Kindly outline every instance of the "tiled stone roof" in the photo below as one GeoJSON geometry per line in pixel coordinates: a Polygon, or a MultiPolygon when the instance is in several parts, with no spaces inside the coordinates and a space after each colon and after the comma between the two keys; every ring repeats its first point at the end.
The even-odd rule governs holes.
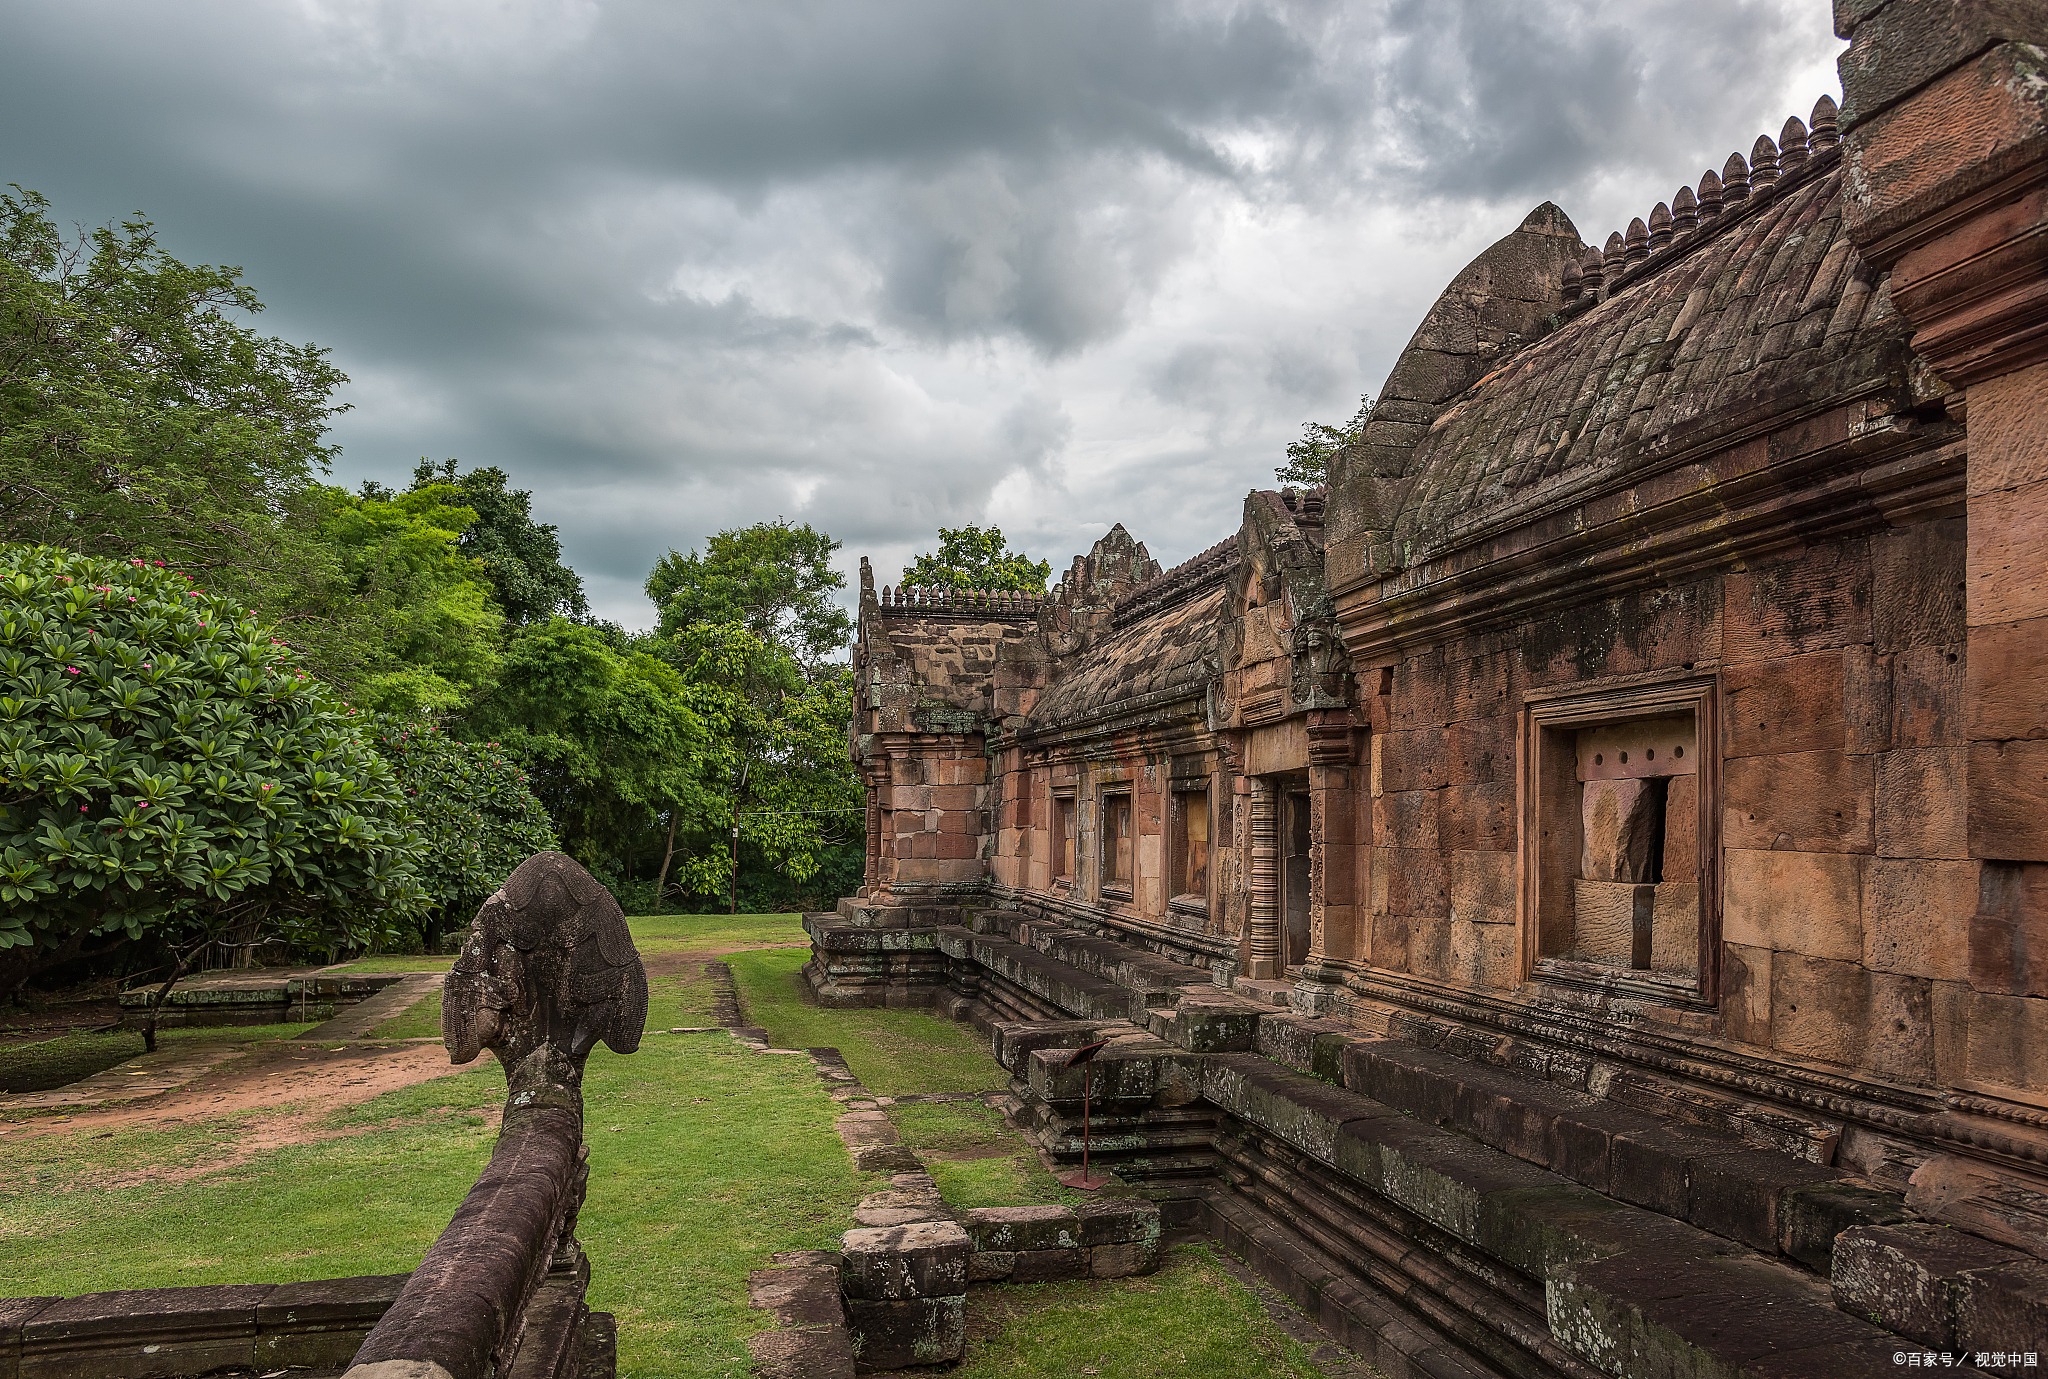
{"type": "Polygon", "coordinates": [[[1618,262],[1620,243],[1609,247],[1611,295],[1568,307],[1558,328],[1519,350],[1445,407],[1409,457],[1405,491],[1393,524],[1398,563],[1412,564],[1455,547],[1465,534],[1538,510],[1581,490],[1648,466],[1698,432],[1763,403],[1781,412],[1852,389],[1877,372],[1902,368],[1908,328],[1891,307],[1886,283],[1859,258],[1842,229],[1842,163],[1832,153],[1774,191],[1647,261],[1618,262]]]}
{"type": "Polygon", "coordinates": [[[1102,639],[1065,668],[1030,716],[1036,726],[1053,726],[1123,702],[1179,689],[1195,694],[1202,691],[1226,610],[1229,588],[1219,582],[1199,596],[1165,609],[1102,639]]]}

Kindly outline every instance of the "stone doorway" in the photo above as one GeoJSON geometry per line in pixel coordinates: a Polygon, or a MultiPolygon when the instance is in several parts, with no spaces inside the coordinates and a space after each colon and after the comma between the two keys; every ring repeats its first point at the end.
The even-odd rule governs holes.
{"type": "Polygon", "coordinates": [[[1291,783],[1281,792],[1279,830],[1279,877],[1281,893],[1282,955],[1284,968],[1290,972],[1302,966],[1309,957],[1311,941],[1311,864],[1310,797],[1305,786],[1291,783]]]}

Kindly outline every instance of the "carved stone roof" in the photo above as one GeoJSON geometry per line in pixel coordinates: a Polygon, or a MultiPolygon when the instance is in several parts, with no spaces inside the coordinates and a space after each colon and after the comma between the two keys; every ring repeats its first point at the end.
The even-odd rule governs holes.
{"type": "Polygon", "coordinates": [[[1061,668],[1056,679],[1029,717],[1041,728],[1079,718],[1119,703],[1182,688],[1194,695],[1202,692],[1226,607],[1228,586],[1219,582],[1197,597],[1179,603],[1114,632],[1061,668]]]}
{"type": "MultiPolygon", "coordinates": [[[[1737,416],[1760,411],[1785,412],[1844,393],[1904,368],[1907,327],[1892,309],[1885,283],[1857,256],[1842,227],[1842,164],[1832,152],[1777,189],[1644,262],[1637,246],[1615,235],[1607,252],[1609,294],[1597,302],[1591,292],[1567,309],[1558,328],[1511,355],[1447,406],[1415,445],[1393,529],[1397,564],[1411,565],[1456,547],[1468,537],[1655,463],[1699,434],[1721,432],[1737,416]]],[[[1600,250],[1587,254],[1587,281],[1597,287],[1600,250]]]]}

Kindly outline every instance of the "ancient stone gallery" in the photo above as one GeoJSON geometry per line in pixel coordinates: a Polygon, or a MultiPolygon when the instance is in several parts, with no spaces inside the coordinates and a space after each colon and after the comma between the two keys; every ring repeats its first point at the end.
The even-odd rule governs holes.
{"type": "Polygon", "coordinates": [[[869,785],[866,886],[809,921],[812,987],[827,1004],[933,1005],[991,1028],[1035,1134],[1056,1158],[1079,1159],[1082,1081],[1067,1052],[1107,1038],[1092,1078],[1096,1159],[1147,1185],[1170,1219],[1210,1230],[1391,1374],[1873,1374],[1934,1349],[2002,1374],[2048,1346],[2048,274],[2048,16],[2039,5],[1840,0],[1847,109],[1822,102],[1593,247],[1557,206],[1540,205],[1444,288],[1324,489],[1250,492],[1238,531],[1170,571],[1116,525],[1042,598],[878,587],[863,567],[852,749],[869,785]]]}

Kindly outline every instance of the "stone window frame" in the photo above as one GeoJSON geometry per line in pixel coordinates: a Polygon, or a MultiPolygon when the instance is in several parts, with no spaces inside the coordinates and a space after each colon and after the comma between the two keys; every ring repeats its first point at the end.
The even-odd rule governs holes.
{"type": "Polygon", "coordinates": [[[1522,950],[1521,974],[1567,985],[1585,984],[1576,964],[1542,955],[1546,776],[1567,768],[1577,777],[1576,731],[1589,726],[1691,712],[1696,726],[1700,940],[1698,979],[1693,989],[1620,971],[1600,975],[1599,985],[1660,1005],[1718,1007],[1722,920],[1721,830],[1722,756],[1719,745],[1718,665],[1697,663],[1692,667],[1528,690],[1524,694],[1517,741],[1518,824],[1518,928],[1522,950]]]}
{"type": "Polygon", "coordinates": [[[1070,887],[1078,877],[1082,854],[1079,833],[1078,790],[1072,782],[1064,785],[1054,784],[1050,791],[1049,833],[1053,851],[1048,860],[1048,884],[1067,883],[1070,887]],[[1061,870],[1071,856],[1072,865],[1069,869],[1061,870]]]}
{"type": "Polygon", "coordinates": [[[1132,873],[1137,870],[1136,803],[1134,786],[1128,779],[1104,783],[1098,791],[1095,803],[1097,826],[1095,830],[1097,893],[1101,899],[1131,901],[1135,893],[1135,876],[1112,877],[1113,851],[1109,845],[1108,826],[1112,808],[1120,801],[1126,808],[1131,835],[1129,842],[1132,873]]]}
{"type": "Polygon", "coordinates": [[[1217,817],[1215,784],[1208,775],[1171,779],[1168,786],[1167,850],[1165,874],[1168,881],[1178,877],[1185,862],[1185,831],[1183,817],[1186,796],[1202,794],[1209,831],[1210,862],[1204,887],[1199,900],[1188,898],[1193,892],[1166,895],[1166,908],[1172,912],[1204,917],[1210,913],[1214,897],[1217,817]]]}

